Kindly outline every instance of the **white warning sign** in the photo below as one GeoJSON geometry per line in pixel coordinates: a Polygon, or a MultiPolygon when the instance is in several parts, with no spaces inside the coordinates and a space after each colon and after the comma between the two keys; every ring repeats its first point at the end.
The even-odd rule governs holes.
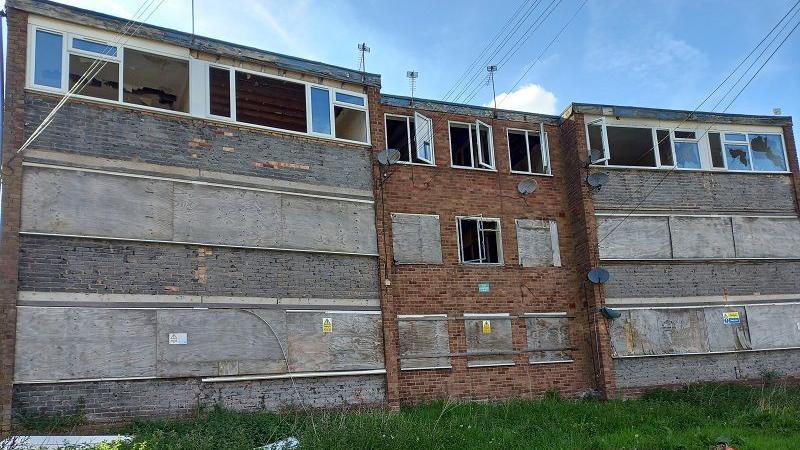
{"type": "Polygon", "coordinates": [[[168,341],[169,345],[187,345],[188,341],[187,333],[169,333],[168,337],[168,341]]]}
{"type": "Polygon", "coordinates": [[[331,333],[333,330],[332,323],[332,319],[329,317],[325,318],[323,318],[322,323],[322,332],[325,333],[331,333]]]}

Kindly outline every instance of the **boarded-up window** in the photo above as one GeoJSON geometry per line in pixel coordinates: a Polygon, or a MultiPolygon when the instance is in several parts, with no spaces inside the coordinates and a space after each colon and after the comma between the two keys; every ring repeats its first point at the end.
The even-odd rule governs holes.
{"type": "Polygon", "coordinates": [[[236,117],[237,121],[281,129],[302,132],[307,132],[305,87],[303,84],[295,83],[273,78],[237,71],[235,88],[236,94],[236,117]]]}
{"type": "Polygon", "coordinates": [[[469,367],[508,365],[514,365],[514,355],[512,337],[512,321],[508,315],[495,315],[465,314],[465,322],[467,361],[469,367]]]}
{"type": "Polygon", "coordinates": [[[752,347],[755,349],[788,348],[800,347],[800,304],[787,304],[785,305],[746,305],[747,316],[749,321],[749,330],[752,337],[752,347]]]}
{"type": "Polygon", "coordinates": [[[571,362],[571,344],[569,332],[569,317],[561,313],[531,313],[525,315],[527,339],[528,358],[530,363],[571,362]]]}
{"type": "Polygon", "coordinates": [[[522,267],[549,266],[561,267],[561,262],[558,238],[557,226],[555,221],[548,220],[517,219],[516,224],[519,262],[522,267]]]}
{"type": "Polygon", "coordinates": [[[392,244],[394,261],[399,264],[442,264],[442,257],[439,217],[435,215],[425,215],[392,213],[392,244]]]}
{"type": "Polygon", "coordinates": [[[382,369],[384,365],[381,315],[377,312],[313,311],[288,310],[286,318],[288,341],[288,351],[291,370],[295,372],[382,369]]]}
{"type": "Polygon", "coordinates": [[[398,335],[400,366],[402,370],[445,368],[450,368],[448,323],[446,314],[440,315],[426,315],[398,316],[398,335]]]}

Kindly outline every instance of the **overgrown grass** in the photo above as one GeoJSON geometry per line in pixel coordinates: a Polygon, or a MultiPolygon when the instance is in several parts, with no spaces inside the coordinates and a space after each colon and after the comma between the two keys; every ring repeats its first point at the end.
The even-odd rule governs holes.
{"type": "Polygon", "coordinates": [[[303,449],[422,448],[478,449],[492,448],[513,449],[549,448],[586,449],[668,449],[709,448],[724,441],[739,449],[777,449],[800,448],[800,389],[776,384],[765,387],[715,384],[690,386],[677,391],[654,391],[637,400],[622,401],[572,400],[550,394],[539,400],[518,400],[499,403],[439,403],[404,409],[398,414],[379,410],[361,411],[274,414],[266,413],[238,413],[215,408],[198,419],[146,421],[137,422],[115,431],[135,435],[134,442],[105,448],[146,450],[155,449],[251,449],[288,436],[298,436],[303,449]]]}

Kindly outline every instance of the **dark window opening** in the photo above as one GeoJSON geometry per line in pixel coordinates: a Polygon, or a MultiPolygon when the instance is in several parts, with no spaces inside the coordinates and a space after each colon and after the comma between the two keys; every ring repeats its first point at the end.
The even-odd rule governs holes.
{"type": "Polygon", "coordinates": [[[124,54],[123,81],[124,79],[123,101],[128,103],[176,111],[188,112],[189,100],[189,72],[188,61],[139,51],[126,48],[124,54]]]}
{"type": "Polygon", "coordinates": [[[483,264],[499,264],[501,261],[501,256],[499,233],[499,223],[494,220],[487,220],[476,218],[459,218],[459,240],[461,251],[460,255],[462,263],[483,264]]]}
{"type": "Polygon", "coordinates": [[[409,134],[407,118],[393,117],[386,116],[386,126],[387,148],[391,149],[395,149],[399,151],[401,155],[400,161],[410,162],[409,134]]]}
{"type": "Polygon", "coordinates": [[[450,137],[452,164],[455,166],[471,167],[473,159],[471,154],[472,150],[472,145],[470,141],[470,125],[466,124],[450,124],[450,137]]]}
{"type": "Polygon", "coordinates": [[[213,67],[209,67],[209,74],[210,113],[217,116],[230,117],[231,113],[230,82],[230,70],[213,67]]]}
{"type": "Polygon", "coordinates": [[[119,67],[118,63],[112,62],[100,61],[95,65],[92,64],[99,60],[92,58],[71,54],[69,56],[69,89],[72,89],[91,67],[91,78],[82,80],[82,87],[77,90],[76,94],[105,99],[119,101],[119,67]]]}
{"type": "Polygon", "coordinates": [[[236,79],[235,89],[236,101],[236,117],[237,121],[281,129],[302,132],[307,132],[305,85],[243,72],[237,71],[235,75],[236,79]]]}
{"type": "Polygon", "coordinates": [[[605,158],[605,154],[603,140],[603,130],[601,124],[590,124],[587,126],[588,130],[588,142],[590,150],[590,161],[593,163],[605,158]]]}
{"type": "Polygon", "coordinates": [[[669,130],[657,130],[656,134],[658,145],[659,152],[660,162],[662,166],[673,166],[672,144],[669,130]]]}
{"type": "Polygon", "coordinates": [[[724,157],[720,133],[713,133],[708,133],[711,153],[712,165],[715,168],[725,168],[724,157]]]}
{"type": "Polygon", "coordinates": [[[509,130],[508,134],[510,158],[511,162],[511,167],[513,171],[524,172],[530,172],[530,169],[528,161],[528,151],[526,143],[526,133],[522,131],[509,130]]]}
{"type": "Polygon", "coordinates": [[[609,145],[609,161],[610,165],[630,166],[655,167],[655,156],[653,146],[652,128],[639,128],[617,127],[607,126],[607,137],[609,145]]]}

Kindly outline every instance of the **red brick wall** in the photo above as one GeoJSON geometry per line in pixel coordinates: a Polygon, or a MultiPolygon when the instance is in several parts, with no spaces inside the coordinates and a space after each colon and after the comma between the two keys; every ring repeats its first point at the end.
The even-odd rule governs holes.
{"type": "MultiPolygon", "coordinates": [[[[576,257],[575,227],[570,221],[568,186],[575,181],[568,177],[564,149],[556,126],[547,126],[553,177],[510,174],[506,127],[538,130],[539,124],[481,119],[492,124],[497,172],[451,168],[447,120],[474,122],[474,117],[428,111],[420,111],[434,120],[436,167],[396,165],[382,188],[378,181],[380,169],[376,167],[376,215],[380,256],[389,402],[393,404],[425,401],[438,398],[485,399],[534,396],[551,389],[571,394],[594,388],[594,367],[591,351],[593,343],[587,331],[587,316],[581,284],[583,260],[576,257]],[[509,313],[513,316],[529,312],[563,312],[573,316],[570,326],[574,363],[530,365],[524,352],[514,355],[515,366],[468,368],[465,356],[451,356],[452,369],[398,371],[396,315],[401,314],[449,314],[450,354],[463,354],[466,350],[464,322],[460,318],[465,313],[509,313]],[[443,257],[443,265],[392,265],[390,213],[394,213],[439,214],[443,257]],[[502,267],[459,264],[455,216],[478,215],[500,218],[504,263],[502,267]],[[555,220],[558,226],[563,267],[523,268],[519,266],[514,220],[518,218],[539,218],[555,220]],[[517,183],[534,177],[540,188],[525,199],[517,191],[517,183]],[[477,285],[481,282],[490,282],[490,293],[480,294],[477,285]]],[[[413,110],[375,104],[377,111],[372,113],[374,150],[379,151],[385,147],[384,113],[413,115],[413,110]]],[[[512,339],[517,352],[527,348],[524,319],[513,319],[512,339]]]]}
{"type": "Polygon", "coordinates": [[[16,320],[17,275],[19,251],[20,203],[21,193],[21,158],[15,158],[10,164],[9,161],[23,142],[24,110],[24,92],[26,65],[27,13],[9,7],[7,11],[8,17],[6,91],[4,109],[3,166],[2,231],[0,235],[0,328],[2,335],[0,342],[0,430],[7,431],[10,427],[13,379],[16,320]]]}

